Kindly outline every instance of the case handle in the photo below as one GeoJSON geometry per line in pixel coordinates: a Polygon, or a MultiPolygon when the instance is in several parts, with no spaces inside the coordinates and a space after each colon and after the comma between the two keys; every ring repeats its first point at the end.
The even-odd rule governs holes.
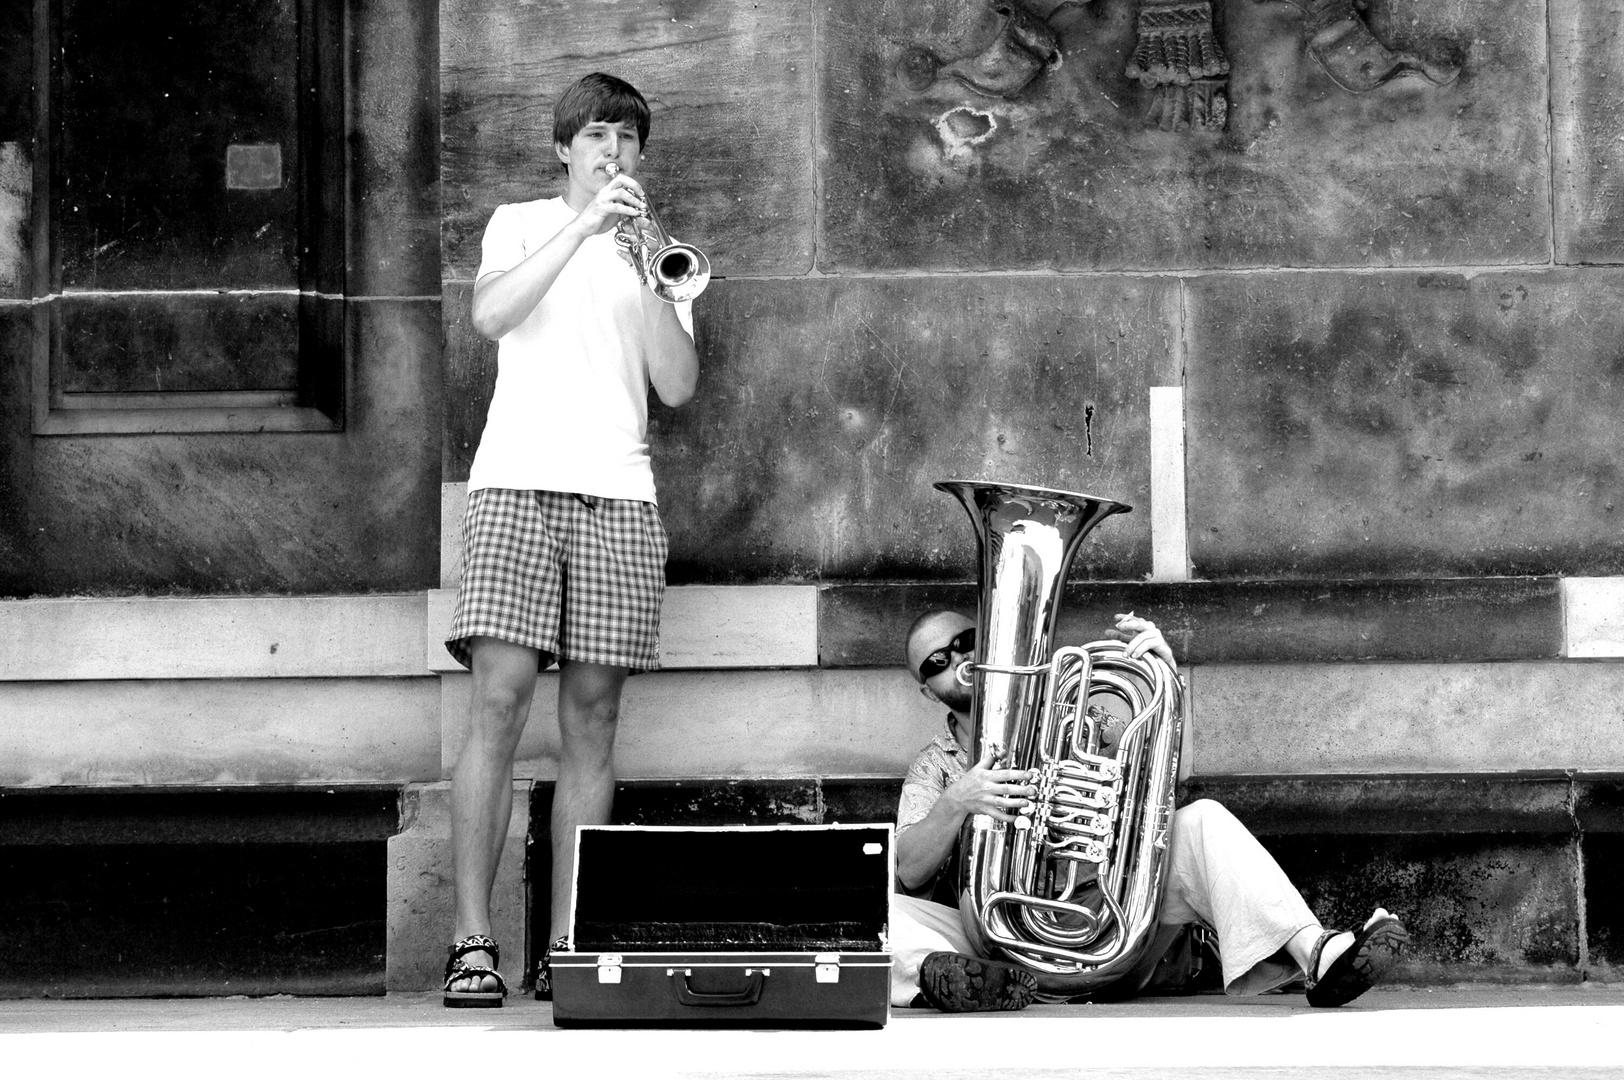
{"type": "Polygon", "coordinates": [[[672,984],[678,1001],[685,1006],[704,1007],[749,1007],[759,1002],[764,981],[764,972],[757,970],[748,974],[745,987],[740,991],[715,993],[707,992],[695,992],[689,983],[689,972],[681,970],[672,971],[672,984]]]}

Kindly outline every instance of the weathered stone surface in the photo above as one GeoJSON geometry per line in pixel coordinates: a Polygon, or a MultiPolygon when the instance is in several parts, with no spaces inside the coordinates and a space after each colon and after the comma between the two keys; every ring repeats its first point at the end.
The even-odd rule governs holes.
{"type": "MultiPolygon", "coordinates": [[[[695,313],[702,370],[697,398],[677,411],[651,406],[650,437],[662,512],[671,538],[670,578],[673,582],[796,579],[814,577],[960,577],[974,568],[974,531],[962,507],[931,485],[945,478],[994,479],[1091,492],[1144,507],[1148,496],[1148,386],[1177,380],[1171,357],[1175,291],[1169,283],[1140,280],[1001,277],[724,282],[710,288],[695,313]]],[[[1099,530],[1077,559],[1079,574],[1140,577],[1150,566],[1149,514],[1135,513],[1099,530]]]]}
{"type": "Polygon", "coordinates": [[[1599,578],[1567,577],[1561,581],[1565,623],[1566,655],[1570,657],[1624,657],[1624,578],[1599,578]]]}
{"type": "Polygon", "coordinates": [[[1584,0],[1551,0],[1552,151],[1555,164],[1556,260],[1569,263],[1616,263],[1624,259],[1624,132],[1618,105],[1618,83],[1624,76],[1624,13],[1616,5],[1598,4],[1584,0]]]}
{"type": "Polygon", "coordinates": [[[1624,428],[1615,421],[1623,406],[1621,271],[1554,271],[1480,274],[1276,275],[1194,279],[1189,284],[1188,432],[1191,557],[1199,577],[1321,577],[1526,574],[1613,574],[1624,565],[1617,539],[1619,513],[1624,513],[1624,428]]]}
{"type": "MultiPolygon", "coordinates": [[[[662,826],[667,825],[702,826],[793,824],[822,824],[822,810],[817,781],[810,779],[726,780],[681,782],[622,782],[615,788],[613,824],[662,826]]],[[[532,828],[533,836],[549,832],[542,821],[532,828]]]]}
{"type": "Polygon", "coordinates": [[[1624,835],[1615,832],[1601,835],[1587,835],[1582,842],[1584,864],[1585,914],[1588,931],[1589,962],[1599,975],[1616,980],[1624,976],[1624,835]]]}
{"type": "Polygon", "coordinates": [[[1396,982],[1451,983],[1474,980],[1560,982],[1579,980],[1579,917],[1570,841],[1566,837],[1505,839],[1496,837],[1273,837],[1266,844],[1325,926],[1358,927],[1379,904],[1401,917],[1413,938],[1393,976],[1396,982]]]}
{"type": "MultiPolygon", "coordinates": [[[[617,775],[628,780],[723,780],[819,776],[852,777],[900,777],[914,753],[938,733],[944,713],[940,706],[927,702],[901,670],[823,672],[794,670],[737,672],[659,672],[632,677],[623,694],[616,744],[617,775]]],[[[556,778],[559,750],[556,672],[541,676],[517,754],[514,776],[548,780],[556,778]]],[[[442,767],[448,776],[466,741],[472,685],[471,675],[441,676],[442,767]]]]}
{"type": "Polygon", "coordinates": [[[352,10],[350,32],[355,49],[349,90],[354,128],[349,140],[352,197],[355,201],[345,291],[351,295],[436,296],[440,285],[439,248],[440,207],[438,193],[440,132],[437,4],[420,0],[406,3],[364,0],[352,10]]]}
{"type": "Polygon", "coordinates": [[[1229,664],[1200,666],[1191,696],[1195,774],[1336,774],[1517,772],[1530,770],[1624,772],[1624,667],[1607,664],[1548,662],[1423,664],[1229,664]]]}
{"type": "Polygon", "coordinates": [[[69,393],[297,390],[300,340],[299,296],[292,293],[201,295],[193,293],[150,293],[141,295],[76,294],[60,298],[55,305],[60,329],[60,389],[69,393]]]}
{"type": "Polygon", "coordinates": [[[1386,776],[1354,777],[1317,775],[1268,777],[1224,776],[1193,777],[1183,786],[1181,802],[1208,797],[1224,804],[1258,836],[1314,835],[1323,837],[1365,834],[1401,835],[1535,833],[1556,836],[1571,835],[1576,827],[1571,806],[1576,784],[1567,776],[1487,775],[1455,776],[1386,776]]]}
{"type": "Polygon", "coordinates": [[[643,177],[662,221],[672,233],[704,249],[718,274],[804,272],[811,267],[813,200],[812,158],[813,6],[808,0],[762,4],[671,5],[657,0],[585,5],[553,0],[516,6],[499,0],[455,0],[440,6],[444,270],[448,279],[472,279],[478,267],[482,231],[496,205],[561,194],[563,172],[552,150],[552,101],[579,76],[600,69],[630,80],[648,98],[653,115],[643,177]]]}
{"type": "Polygon", "coordinates": [[[29,297],[33,286],[33,244],[32,197],[33,162],[23,141],[0,141],[0,301],[29,297]]]}
{"type": "Polygon", "coordinates": [[[981,94],[941,72],[932,80],[905,62],[920,46],[944,61],[979,47],[961,0],[840,0],[821,12],[820,141],[825,149],[819,241],[819,269],[1159,268],[1544,262],[1549,240],[1544,5],[1530,0],[1484,7],[1399,0],[1370,4],[1369,22],[1391,46],[1464,63],[1460,77],[1444,88],[1410,77],[1357,96],[1341,90],[1305,51],[1303,15],[1292,4],[1215,4],[1232,69],[1225,131],[1164,132],[1145,125],[1147,97],[1123,72],[1135,43],[1135,4],[1028,4],[1060,38],[1060,58],[1007,98],[981,94]]]}
{"type": "MultiPolygon", "coordinates": [[[[1562,655],[1563,629],[1562,597],[1556,579],[1501,578],[1410,581],[1249,582],[1072,582],[1065,592],[1054,645],[1081,644],[1101,637],[1116,613],[1131,611],[1157,622],[1182,663],[1396,659],[1469,660],[1553,658],[1562,655]]],[[[937,606],[973,613],[979,597],[972,584],[851,584],[824,586],[819,591],[819,650],[823,666],[864,666],[902,663],[906,631],[917,614],[937,606]]]]}
{"type": "Polygon", "coordinates": [[[168,679],[58,682],[0,682],[0,787],[22,788],[216,785],[385,784],[432,779],[438,775],[440,732],[439,688],[432,677],[414,679],[168,679]]]}
{"type": "Polygon", "coordinates": [[[62,286],[73,288],[291,287],[300,283],[301,238],[301,125],[320,122],[300,115],[300,29],[298,5],[284,0],[262,0],[226,8],[197,1],[174,7],[167,19],[153,19],[146,3],[66,4],[59,10],[60,78],[52,103],[53,171],[62,184],[51,195],[62,286]],[[228,145],[275,145],[280,159],[279,182],[261,189],[233,189],[225,182],[228,145]]]}
{"type": "Polygon", "coordinates": [[[0,846],[32,845],[231,844],[296,845],[382,841],[394,834],[398,826],[398,790],[394,787],[347,786],[321,789],[310,788],[91,790],[79,788],[13,789],[0,794],[0,846]]]}
{"type": "Polygon", "coordinates": [[[0,944],[11,956],[28,955],[37,962],[0,968],[0,998],[62,998],[383,994],[385,924],[377,905],[384,881],[384,841],[302,844],[260,843],[0,846],[0,944]]]}
{"type": "MultiPolygon", "coordinates": [[[[454,882],[449,783],[407,785],[400,795],[400,832],[388,839],[386,881],[386,988],[393,992],[418,992],[442,988],[447,946],[454,940],[454,882]]],[[[513,809],[491,893],[491,935],[502,948],[502,969],[512,991],[526,985],[533,966],[526,958],[528,895],[526,872],[531,785],[522,781],[513,785],[513,809]]]]}
{"type": "Polygon", "coordinates": [[[347,305],[351,375],[345,432],[331,435],[160,435],[136,439],[82,437],[32,438],[30,411],[30,312],[0,309],[0,332],[8,362],[0,373],[0,505],[0,595],[403,591],[431,587],[438,577],[439,304],[434,301],[380,301],[347,305]]]}
{"type": "Polygon", "coordinates": [[[485,339],[474,330],[471,320],[472,283],[446,281],[442,292],[442,318],[444,329],[442,451],[442,479],[448,482],[466,482],[479,442],[495,383],[497,368],[497,343],[485,339]]]}
{"type": "Polygon", "coordinates": [[[0,681],[420,676],[424,674],[425,596],[421,594],[320,597],[75,598],[0,601],[0,681]]]}

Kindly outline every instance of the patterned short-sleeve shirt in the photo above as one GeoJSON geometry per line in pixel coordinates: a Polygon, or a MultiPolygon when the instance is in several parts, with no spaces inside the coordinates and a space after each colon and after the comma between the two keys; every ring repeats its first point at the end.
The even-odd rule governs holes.
{"type": "MultiPolygon", "coordinates": [[[[905,775],[897,815],[897,834],[925,818],[946,789],[965,775],[972,763],[969,751],[960,745],[955,734],[953,713],[946,714],[943,730],[915,756],[905,775]]],[[[1112,754],[1126,724],[1125,720],[1095,705],[1089,705],[1089,715],[1102,724],[1102,745],[1105,753],[1112,754]]],[[[923,896],[933,891],[939,883],[956,881],[957,873],[943,873],[954,867],[958,856],[958,844],[930,881],[915,892],[923,896]]]]}

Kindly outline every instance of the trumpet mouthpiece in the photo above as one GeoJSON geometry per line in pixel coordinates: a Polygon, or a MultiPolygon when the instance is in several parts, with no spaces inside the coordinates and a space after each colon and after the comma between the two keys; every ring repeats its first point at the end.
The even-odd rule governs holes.
{"type": "Polygon", "coordinates": [[[612,161],[605,166],[605,172],[611,179],[617,176],[621,170],[619,164],[612,161]]]}

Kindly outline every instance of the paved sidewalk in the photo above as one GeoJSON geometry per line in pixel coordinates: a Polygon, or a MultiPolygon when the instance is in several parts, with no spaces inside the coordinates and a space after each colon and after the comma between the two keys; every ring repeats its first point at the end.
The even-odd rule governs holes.
{"type": "Polygon", "coordinates": [[[436,995],[392,995],[386,998],[305,998],[0,1002],[0,1060],[8,1077],[211,1074],[247,1078],[564,1076],[752,1080],[827,1077],[842,1080],[930,1080],[1178,1077],[1335,1078],[1349,1080],[1380,1077],[1485,1078],[1624,1077],[1624,986],[1548,988],[1380,989],[1343,1010],[1310,1010],[1298,994],[1238,1000],[1215,997],[1149,1000],[1113,1006],[1041,1006],[1015,1014],[949,1016],[921,1010],[896,1010],[885,1029],[864,1031],[564,1030],[552,1026],[550,1006],[517,996],[501,1011],[444,1010],[436,995]]]}

